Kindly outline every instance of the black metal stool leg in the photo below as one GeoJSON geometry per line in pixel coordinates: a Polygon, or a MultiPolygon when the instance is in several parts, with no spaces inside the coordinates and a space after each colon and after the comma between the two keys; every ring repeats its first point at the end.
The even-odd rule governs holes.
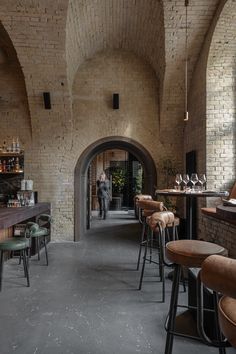
{"type": "Polygon", "coordinates": [[[2,289],[2,284],[3,272],[4,256],[4,251],[1,251],[0,267],[0,292],[2,289]]]}
{"type": "Polygon", "coordinates": [[[165,230],[161,230],[160,228],[159,237],[159,259],[160,275],[160,279],[162,283],[162,302],[165,302],[165,282],[164,265],[164,256],[163,251],[164,253],[165,234],[165,230]]]}
{"type": "Polygon", "coordinates": [[[24,270],[25,276],[27,279],[27,284],[28,288],[30,286],[29,275],[27,263],[26,254],[26,249],[24,249],[23,252],[23,260],[24,270]]]}
{"type": "Polygon", "coordinates": [[[165,354],[171,354],[172,352],[174,335],[173,333],[175,325],[175,321],[177,310],[178,301],[179,285],[181,271],[181,267],[179,265],[175,265],[173,280],[171,296],[170,304],[167,322],[167,333],[165,350],[165,354]]]}
{"type": "Polygon", "coordinates": [[[143,223],[142,227],[141,240],[139,247],[139,251],[137,265],[137,270],[139,270],[141,255],[142,248],[145,236],[146,225],[144,221],[143,223]]]}
{"type": "Polygon", "coordinates": [[[46,236],[44,236],[44,244],[45,250],[46,262],[47,267],[48,265],[48,255],[46,243],[46,236]]]}
{"type": "Polygon", "coordinates": [[[38,256],[38,260],[40,260],[40,239],[39,241],[40,237],[37,237],[37,248],[38,256]]]}
{"type": "Polygon", "coordinates": [[[142,287],[142,283],[144,272],[145,266],[147,253],[148,245],[148,238],[145,245],[145,249],[143,258],[143,262],[141,274],[140,279],[139,285],[139,289],[140,291],[142,287]]]}
{"type": "MultiPolygon", "coordinates": [[[[223,336],[220,330],[218,314],[218,303],[219,297],[217,293],[213,291],[213,295],[214,311],[215,322],[216,334],[217,339],[219,342],[223,342],[223,336]]],[[[226,354],[226,350],[225,347],[219,347],[219,354],[226,354]]]]}

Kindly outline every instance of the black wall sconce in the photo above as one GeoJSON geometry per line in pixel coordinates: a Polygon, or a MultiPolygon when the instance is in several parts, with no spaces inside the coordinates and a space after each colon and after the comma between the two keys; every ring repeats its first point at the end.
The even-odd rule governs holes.
{"type": "Polygon", "coordinates": [[[43,92],[44,105],[45,109],[51,109],[51,105],[50,92],[43,92]]]}
{"type": "Polygon", "coordinates": [[[119,109],[119,94],[117,93],[113,93],[113,109],[119,109]]]}

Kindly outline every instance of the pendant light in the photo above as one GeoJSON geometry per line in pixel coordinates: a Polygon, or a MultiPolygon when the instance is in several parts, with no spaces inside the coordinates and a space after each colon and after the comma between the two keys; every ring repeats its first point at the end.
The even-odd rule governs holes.
{"type": "Polygon", "coordinates": [[[188,10],[189,0],[185,0],[185,10],[186,8],[185,18],[186,22],[185,27],[185,106],[184,121],[188,121],[189,117],[188,112],[188,10]]]}

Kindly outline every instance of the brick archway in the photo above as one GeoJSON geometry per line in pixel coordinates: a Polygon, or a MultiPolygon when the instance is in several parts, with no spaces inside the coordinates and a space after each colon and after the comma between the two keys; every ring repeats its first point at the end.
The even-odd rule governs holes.
{"type": "Polygon", "coordinates": [[[87,185],[87,174],[88,168],[91,162],[96,155],[108,149],[122,149],[128,151],[138,158],[138,160],[142,163],[144,171],[144,192],[153,195],[154,193],[154,186],[157,180],[157,174],[154,162],[149,152],[141,145],[137,142],[131,139],[122,137],[110,137],[108,138],[101,139],[90,145],[81,155],[75,167],[74,180],[74,188],[75,192],[74,199],[74,218],[75,222],[74,227],[74,240],[78,241],[82,238],[86,231],[86,207],[87,185]]]}

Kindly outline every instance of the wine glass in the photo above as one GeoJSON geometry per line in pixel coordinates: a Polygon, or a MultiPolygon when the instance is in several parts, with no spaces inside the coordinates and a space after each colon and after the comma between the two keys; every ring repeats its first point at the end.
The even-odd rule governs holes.
{"type": "Polygon", "coordinates": [[[201,185],[201,190],[205,189],[203,187],[205,183],[206,185],[206,175],[205,174],[201,174],[199,177],[199,182],[201,185]]]}
{"type": "Polygon", "coordinates": [[[176,174],[175,182],[176,182],[178,186],[177,188],[179,191],[180,187],[180,183],[182,182],[182,175],[180,174],[176,174]]]}
{"type": "Polygon", "coordinates": [[[182,180],[184,184],[184,190],[188,189],[187,188],[187,185],[189,181],[189,175],[187,174],[183,174],[183,179],[182,180]]]}
{"type": "Polygon", "coordinates": [[[192,189],[195,190],[195,186],[199,179],[198,180],[198,176],[197,173],[192,173],[191,176],[190,181],[191,181],[193,185],[192,189]]]}

